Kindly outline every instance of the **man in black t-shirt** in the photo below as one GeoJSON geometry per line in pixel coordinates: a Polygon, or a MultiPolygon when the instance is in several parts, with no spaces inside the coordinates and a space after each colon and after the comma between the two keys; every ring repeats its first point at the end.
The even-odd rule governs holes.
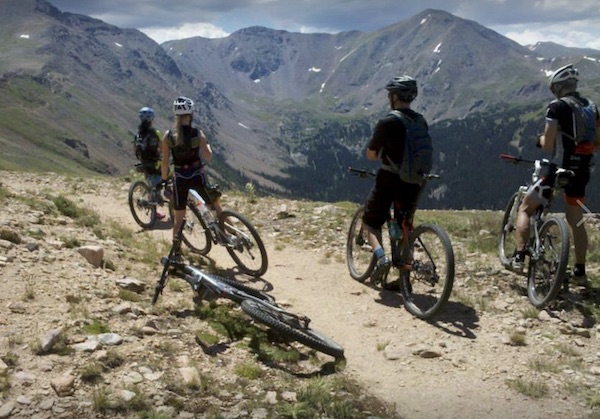
{"type": "MultiPolygon", "coordinates": [[[[552,152],[551,162],[560,167],[573,171],[574,175],[564,189],[564,196],[566,203],[566,219],[572,230],[575,250],[575,266],[572,274],[576,282],[586,284],[585,262],[588,245],[588,239],[583,216],[586,187],[590,178],[590,165],[594,152],[600,145],[600,117],[597,109],[591,101],[581,96],[577,91],[579,76],[577,69],[570,64],[555,71],[549,78],[549,88],[556,98],[547,107],[544,133],[539,137],[537,145],[546,151],[552,152]],[[587,117],[583,117],[578,107],[586,109],[587,117]]],[[[554,186],[555,173],[548,173],[540,179],[539,184],[534,184],[527,193],[519,209],[516,230],[517,251],[513,263],[513,269],[523,270],[526,253],[525,246],[529,235],[530,217],[546,198],[538,192],[545,186],[554,186]]]]}
{"type": "MultiPolygon", "coordinates": [[[[366,157],[370,160],[381,160],[382,164],[377,173],[375,182],[367,198],[363,220],[369,242],[377,259],[377,264],[370,280],[379,282],[385,279],[391,266],[391,261],[385,254],[381,244],[381,227],[386,222],[392,203],[396,203],[394,210],[394,215],[400,226],[402,221],[400,210],[410,215],[411,219],[416,209],[418,200],[423,184],[408,183],[401,180],[396,165],[403,160],[404,144],[407,130],[401,119],[390,114],[378,121],[372,137],[367,146],[366,157]]],[[[415,119],[417,113],[410,108],[411,102],[418,96],[417,82],[410,76],[400,76],[391,80],[386,86],[390,108],[406,114],[410,119],[415,119]]]]}

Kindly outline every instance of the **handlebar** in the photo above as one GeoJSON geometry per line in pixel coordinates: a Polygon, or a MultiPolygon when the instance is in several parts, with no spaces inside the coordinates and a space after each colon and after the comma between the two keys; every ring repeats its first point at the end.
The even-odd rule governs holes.
{"type": "MultiPolygon", "coordinates": [[[[514,164],[525,163],[543,166],[550,166],[552,163],[548,159],[532,160],[507,154],[500,154],[500,158],[507,161],[511,162],[514,164]]],[[[574,171],[566,169],[559,167],[557,167],[556,171],[556,175],[561,175],[571,177],[575,175],[574,171]]]]}
{"type": "MultiPolygon", "coordinates": [[[[354,175],[356,175],[362,178],[372,177],[376,177],[376,172],[372,170],[361,169],[357,169],[352,167],[348,167],[348,172],[354,175]]],[[[426,173],[428,174],[423,174],[423,178],[426,180],[436,179],[440,179],[441,177],[440,175],[432,173],[426,173]]]]}
{"type": "MultiPolygon", "coordinates": [[[[500,158],[507,161],[511,162],[515,164],[523,163],[527,163],[534,164],[536,160],[533,160],[525,159],[519,156],[519,157],[507,154],[500,154],[500,158]]],[[[543,159],[542,162],[544,161],[543,159]]]]}

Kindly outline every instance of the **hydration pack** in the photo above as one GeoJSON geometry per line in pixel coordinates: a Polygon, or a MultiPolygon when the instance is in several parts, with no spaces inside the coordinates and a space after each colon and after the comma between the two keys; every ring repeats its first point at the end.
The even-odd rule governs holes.
{"type": "Polygon", "coordinates": [[[595,136],[597,111],[596,106],[593,102],[588,100],[587,106],[584,106],[582,102],[571,96],[566,96],[560,99],[571,107],[573,114],[573,136],[563,133],[567,137],[573,140],[577,146],[581,143],[593,142],[595,136]]]}
{"type": "Polygon", "coordinates": [[[430,173],[432,166],[433,152],[432,141],[428,131],[428,126],[423,116],[417,113],[414,119],[399,111],[394,110],[389,113],[400,119],[406,128],[406,135],[402,161],[399,167],[390,160],[390,164],[404,182],[416,184],[422,184],[424,181],[423,175],[430,173]]]}
{"type": "Polygon", "coordinates": [[[157,131],[155,129],[151,129],[142,137],[138,131],[134,138],[134,145],[136,157],[143,163],[154,163],[158,161],[160,157],[160,154],[158,150],[159,146],[159,139],[157,131]]]}

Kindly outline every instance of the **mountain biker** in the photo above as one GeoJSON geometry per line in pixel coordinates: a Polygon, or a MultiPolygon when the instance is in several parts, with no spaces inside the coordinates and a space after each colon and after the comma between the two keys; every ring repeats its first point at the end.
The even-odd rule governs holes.
{"type": "MultiPolygon", "coordinates": [[[[423,184],[407,183],[400,179],[395,166],[396,162],[402,162],[402,157],[407,130],[402,120],[392,115],[388,115],[377,122],[372,137],[367,145],[366,156],[368,160],[381,160],[382,164],[377,172],[375,182],[366,200],[363,222],[366,228],[368,241],[377,259],[377,263],[370,279],[377,283],[385,279],[391,266],[391,260],[386,256],[381,244],[381,228],[388,218],[390,207],[393,202],[398,202],[401,208],[394,207],[394,215],[400,225],[402,224],[400,209],[410,215],[411,221],[417,206],[417,203],[423,184]]],[[[411,102],[418,96],[417,81],[411,77],[404,75],[392,79],[385,87],[388,93],[389,106],[393,110],[398,110],[414,120],[418,114],[410,108],[411,102]]]]}
{"type": "MultiPolygon", "coordinates": [[[[141,169],[149,185],[154,188],[161,182],[161,132],[153,126],[153,122],[155,115],[154,109],[144,106],[138,112],[140,122],[134,143],[134,151],[138,159],[141,163],[141,169]]],[[[159,220],[165,218],[164,214],[157,212],[157,217],[159,220]]]]}
{"type": "MultiPolygon", "coordinates": [[[[579,77],[578,70],[569,63],[550,74],[548,86],[555,98],[547,107],[544,133],[537,138],[537,145],[546,151],[552,152],[551,162],[565,169],[574,171],[574,175],[564,189],[564,197],[566,204],[566,219],[572,231],[575,251],[575,264],[572,275],[576,283],[583,285],[587,283],[585,265],[588,242],[587,233],[583,219],[586,186],[590,178],[590,165],[594,152],[600,145],[600,117],[597,110],[591,101],[581,96],[577,89],[579,77]],[[577,136],[577,127],[575,111],[568,102],[570,96],[584,106],[592,104],[595,115],[595,122],[591,128],[595,133],[590,132],[589,141],[581,141],[577,136]]],[[[544,195],[538,192],[546,186],[553,186],[555,177],[553,173],[547,173],[538,184],[534,184],[526,194],[518,210],[516,230],[516,240],[517,248],[512,265],[515,270],[522,271],[526,254],[525,246],[529,235],[530,217],[540,205],[544,203],[544,195]]],[[[550,170],[555,171],[556,166],[550,166],[550,170]]]]}
{"type": "Polygon", "coordinates": [[[185,97],[178,97],[173,104],[173,110],[176,118],[174,128],[164,133],[162,144],[162,162],[161,169],[163,182],[167,180],[169,172],[169,159],[172,154],[174,169],[174,218],[173,235],[174,239],[184,219],[189,190],[194,189],[201,195],[207,205],[212,205],[219,215],[222,210],[218,200],[218,193],[208,192],[207,183],[203,168],[205,162],[211,162],[213,155],[212,148],[208,143],[204,132],[192,125],[194,109],[194,103],[192,99],[185,97]]]}

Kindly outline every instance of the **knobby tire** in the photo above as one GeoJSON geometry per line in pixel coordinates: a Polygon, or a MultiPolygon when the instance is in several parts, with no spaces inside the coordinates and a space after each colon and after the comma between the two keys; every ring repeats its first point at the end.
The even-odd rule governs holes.
{"type": "Polygon", "coordinates": [[[337,358],[342,358],[344,355],[344,348],[332,340],[317,331],[310,328],[305,328],[293,321],[287,321],[280,313],[268,306],[259,302],[251,300],[245,300],[240,304],[243,311],[256,321],[269,327],[286,337],[318,351],[337,358]]]}
{"type": "Polygon", "coordinates": [[[157,220],[157,210],[155,205],[151,206],[149,203],[152,197],[152,189],[144,180],[138,180],[131,184],[128,194],[128,201],[130,210],[134,219],[139,226],[145,229],[149,229],[153,227],[157,220]],[[140,193],[144,198],[140,200],[136,192],[140,193]],[[146,214],[145,218],[142,214],[146,214]]]}
{"type": "Polygon", "coordinates": [[[421,319],[430,319],[439,313],[448,300],[452,291],[455,271],[455,260],[451,242],[446,232],[439,226],[432,224],[422,224],[414,229],[409,238],[408,246],[404,251],[403,260],[412,260],[412,270],[402,270],[401,287],[405,308],[414,316],[421,319]],[[425,238],[424,235],[431,235],[432,239],[425,238]],[[434,246],[436,238],[439,246],[434,246]]]}
{"type": "Polygon", "coordinates": [[[536,261],[530,259],[530,263],[527,290],[529,301],[537,308],[543,308],[556,298],[562,287],[565,275],[569,257],[569,231],[566,222],[561,218],[554,216],[550,216],[545,220],[540,228],[540,235],[541,245],[544,249],[543,257],[536,261]],[[560,249],[556,248],[557,240],[560,240],[560,249]]]}
{"type": "Polygon", "coordinates": [[[364,206],[360,206],[353,216],[347,236],[346,251],[346,259],[349,272],[351,277],[358,282],[363,282],[370,277],[375,267],[376,261],[366,237],[366,233],[363,230],[363,223],[362,219],[364,212],[364,206]]]}
{"type": "Polygon", "coordinates": [[[199,210],[192,203],[188,202],[187,207],[187,211],[183,233],[183,241],[192,252],[205,256],[210,252],[212,245],[212,235],[201,216],[199,210]]]}
{"type": "Polygon", "coordinates": [[[511,213],[515,204],[515,199],[518,193],[514,193],[509,200],[504,213],[500,230],[499,239],[499,256],[501,264],[505,267],[509,267],[512,258],[516,249],[515,233],[516,225],[516,218],[511,220],[511,213]]]}
{"type": "Polygon", "coordinates": [[[246,217],[241,214],[231,210],[223,210],[219,217],[219,227],[226,236],[235,242],[231,245],[227,244],[226,249],[241,271],[249,276],[259,277],[265,274],[268,268],[268,260],[265,246],[256,229],[246,217]],[[240,230],[242,234],[236,233],[234,229],[240,230]],[[232,228],[228,228],[226,222],[232,226],[232,228]]]}

